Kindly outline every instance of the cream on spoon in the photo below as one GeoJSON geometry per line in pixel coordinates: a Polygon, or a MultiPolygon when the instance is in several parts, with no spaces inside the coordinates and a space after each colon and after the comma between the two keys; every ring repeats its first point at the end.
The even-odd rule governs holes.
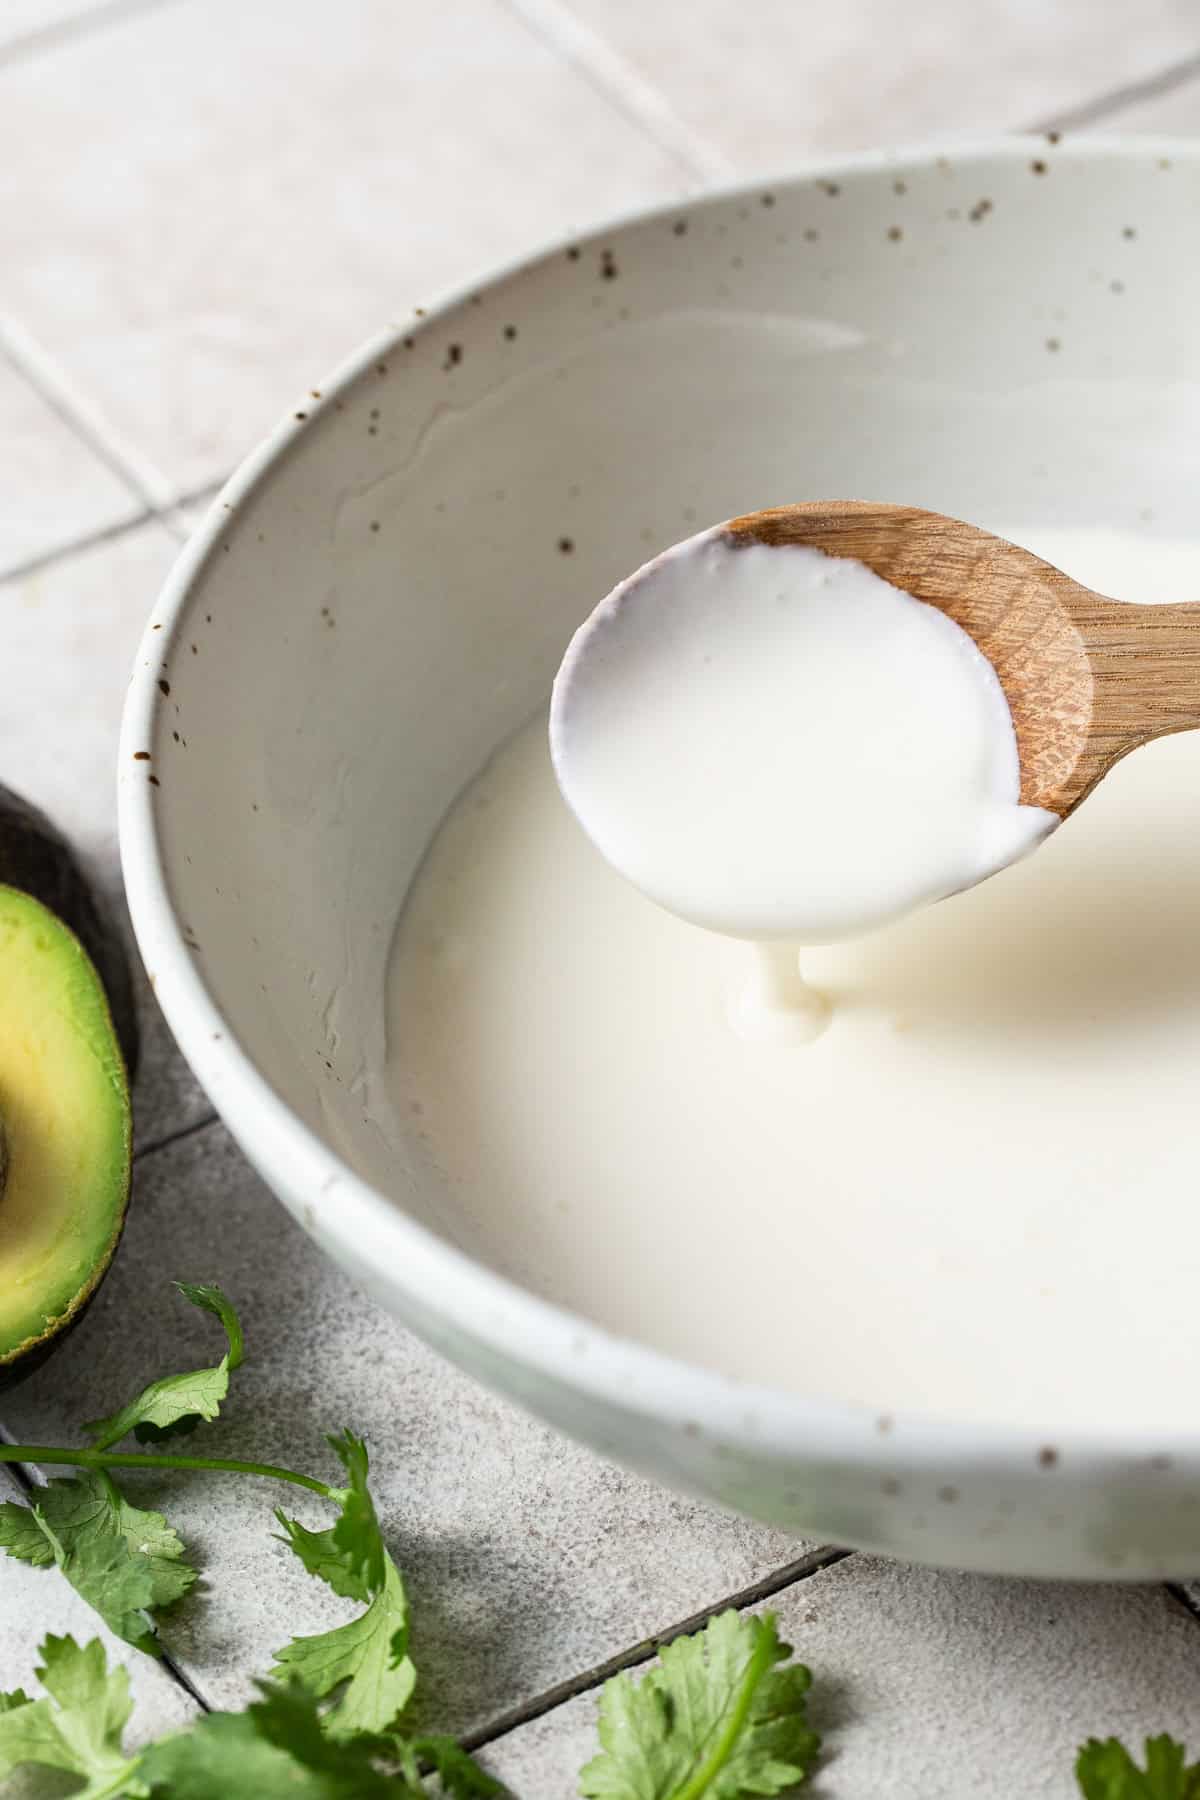
{"type": "Polygon", "coordinates": [[[739,541],[721,525],[670,549],[616,587],[577,632],[560,668],[551,704],[550,741],[557,778],[571,808],[604,857],[647,895],[694,924],[771,946],[734,1019],[756,1035],[812,1035],[822,1016],[799,979],[795,947],[855,936],[977,882],[1029,852],[1058,821],[1054,814],[1019,802],[1020,772],[1012,718],[997,676],[970,636],[941,611],[890,585],[861,562],[804,545],[739,541]]]}

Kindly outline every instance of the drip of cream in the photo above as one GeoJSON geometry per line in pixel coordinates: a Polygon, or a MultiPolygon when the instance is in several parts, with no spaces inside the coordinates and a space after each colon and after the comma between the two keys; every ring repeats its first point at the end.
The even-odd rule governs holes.
{"type": "MultiPolygon", "coordinates": [[[[792,946],[827,943],[874,930],[925,904],[967,888],[1027,854],[1059,822],[1052,813],[1020,805],[1017,746],[1007,703],[995,672],[968,635],[944,614],[891,586],[860,563],[799,546],[736,545],[721,526],[672,547],[618,586],[574,636],[555,683],[550,718],[551,753],[561,792],[607,861],[647,895],[682,918],[724,934],[792,946]]],[[[754,984],[768,1013],[784,1007],[782,951],[760,969],[754,984]]],[[[810,1009],[791,968],[788,979],[797,1004],[810,1009]]]]}
{"type": "Polygon", "coordinates": [[[819,1037],[829,1023],[831,1012],[829,1000],[806,982],[797,946],[785,943],[763,943],[752,946],[753,961],[743,982],[732,991],[729,1007],[730,1022],[739,1035],[750,1041],[805,1045],[819,1037]]]}

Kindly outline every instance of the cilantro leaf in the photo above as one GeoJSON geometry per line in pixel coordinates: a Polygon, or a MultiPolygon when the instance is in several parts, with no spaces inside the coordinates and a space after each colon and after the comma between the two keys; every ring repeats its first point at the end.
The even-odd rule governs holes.
{"type": "Polygon", "coordinates": [[[274,1657],[285,1676],[297,1675],[312,1694],[321,1699],[347,1683],[335,1707],[325,1717],[325,1727],[339,1742],[358,1733],[385,1733],[411,1699],[417,1673],[407,1653],[407,1603],[399,1572],[388,1557],[381,1586],[365,1612],[344,1625],[322,1634],[295,1638],[274,1657]]]}
{"type": "Polygon", "coordinates": [[[665,1647],[658,1666],[636,1683],[625,1673],[604,1684],[599,1723],[601,1751],[581,1772],[579,1791],[588,1800],[740,1800],[741,1796],[781,1794],[804,1780],[820,1742],[805,1720],[805,1697],[811,1680],[807,1668],[787,1661],[792,1651],[779,1640],[773,1614],[760,1619],[730,1610],[714,1617],[703,1631],[665,1647]]]}
{"type": "Polygon", "coordinates": [[[365,1442],[349,1432],[327,1439],[349,1474],[349,1487],[336,1492],[341,1514],[333,1527],[313,1532],[278,1509],[275,1515],[285,1534],[282,1538],[300,1558],[308,1572],[326,1581],[336,1594],[366,1602],[383,1584],[387,1553],[368,1485],[369,1461],[365,1442]]]}
{"type": "Polygon", "coordinates": [[[1165,1734],[1145,1741],[1146,1768],[1140,1770],[1119,1740],[1089,1740],[1080,1751],[1076,1763],[1076,1777],[1085,1800],[1200,1800],[1200,1762],[1186,1767],[1186,1753],[1183,1746],[1165,1734]]]}
{"type": "Polygon", "coordinates": [[[160,1378],[112,1416],[84,1425],[98,1448],[110,1448],[133,1431],[139,1442],[153,1442],[195,1429],[199,1422],[216,1418],[228,1391],[229,1375],[242,1362],[244,1346],[242,1330],[236,1311],[221,1290],[215,1286],[175,1283],[186,1300],[219,1318],[227,1337],[227,1351],[216,1366],[160,1378]]]}
{"type": "Polygon", "coordinates": [[[176,1800],[418,1800],[406,1780],[379,1772],[375,1759],[391,1747],[377,1738],[358,1738],[334,1745],[324,1734],[317,1698],[296,1681],[283,1686],[260,1682],[262,1697],[241,1714],[210,1714],[189,1731],[160,1743],[145,1754],[139,1772],[153,1795],[176,1800]]]}
{"type": "Polygon", "coordinates": [[[14,1502],[5,1502],[0,1505],[0,1545],[10,1557],[37,1567],[49,1567],[55,1563],[55,1554],[52,1542],[38,1523],[31,1507],[14,1502]]]}
{"type": "Polygon", "coordinates": [[[183,1548],[176,1534],[159,1514],[139,1509],[128,1502],[105,1473],[87,1470],[77,1478],[49,1482],[31,1508],[8,1503],[0,1510],[0,1545],[13,1557],[41,1567],[56,1565],[117,1635],[139,1648],[157,1655],[150,1611],[175,1604],[194,1584],[197,1572],[183,1560],[183,1548]]]}
{"type": "Polygon", "coordinates": [[[82,1649],[71,1637],[48,1636],[40,1649],[43,1663],[36,1673],[49,1698],[30,1701],[21,1693],[6,1695],[0,1709],[0,1780],[22,1764],[35,1763],[82,1776],[86,1783],[77,1800],[102,1800],[108,1796],[144,1794],[148,1791],[135,1780],[136,1760],[126,1759],[120,1741],[131,1710],[127,1672],[119,1667],[108,1673],[103,1645],[95,1639],[82,1649]]]}
{"type": "Polygon", "coordinates": [[[161,1514],[135,1507],[121,1494],[110,1477],[100,1471],[85,1471],[76,1479],[50,1481],[39,1497],[38,1510],[68,1554],[104,1535],[122,1536],[135,1559],[145,1559],[153,1586],[151,1605],[158,1609],[171,1606],[193,1587],[198,1573],[183,1559],[183,1545],[161,1514]]]}
{"type": "Polygon", "coordinates": [[[416,1762],[431,1764],[445,1793],[454,1800],[488,1800],[492,1797],[505,1795],[507,1791],[501,1782],[484,1771],[454,1739],[443,1736],[430,1736],[410,1740],[407,1746],[416,1762]]]}
{"type": "Polygon", "coordinates": [[[122,1536],[104,1536],[89,1541],[69,1553],[61,1553],[58,1560],[61,1571],[84,1600],[97,1612],[117,1637],[154,1657],[160,1653],[150,1612],[154,1598],[154,1580],[147,1558],[134,1556],[122,1536]]]}

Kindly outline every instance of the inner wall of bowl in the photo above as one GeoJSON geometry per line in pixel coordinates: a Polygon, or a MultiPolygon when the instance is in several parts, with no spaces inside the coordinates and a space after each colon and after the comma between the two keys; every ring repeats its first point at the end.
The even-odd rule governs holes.
{"type": "Polygon", "coordinates": [[[387,953],[405,890],[445,809],[494,748],[544,700],[567,637],[609,586],[659,548],[723,516],[800,498],[853,496],[919,504],[980,521],[1093,523],[1190,536],[1200,467],[1200,262],[1178,253],[1200,205],[1200,163],[1164,160],[1149,146],[1102,154],[1014,147],[1012,154],[899,164],[702,204],[561,252],[424,323],[335,397],[317,394],[297,408],[292,445],[224,525],[170,644],[162,677],[170,691],[154,760],[169,881],[196,956],[231,1029],[283,1098],[363,1175],[428,1224],[472,1247],[406,1142],[387,1097],[382,1001],[387,953]]]}

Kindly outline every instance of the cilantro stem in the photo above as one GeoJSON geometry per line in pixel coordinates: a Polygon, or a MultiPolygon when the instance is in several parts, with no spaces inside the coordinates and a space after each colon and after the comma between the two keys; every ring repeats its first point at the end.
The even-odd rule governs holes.
{"type": "Polygon", "coordinates": [[[12,1445],[0,1442],[0,1463],[19,1462],[68,1465],[85,1468],[104,1469],[112,1468],[202,1470],[237,1473],[284,1481],[308,1489],[326,1499],[333,1499],[341,1492],[322,1481],[278,1466],[226,1458],[165,1454],[121,1453],[105,1449],[12,1445]]]}
{"type": "Polygon", "coordinates": [[[735,1748],[746,1724],[759,1683],[774,1658],[775,1648],[771,1633],[761,1628],[753,1651],[747,1664],[737,1696],[723,1729],[706,1761],[671,1795],[671,1800],[700,1800],[708,1791],[735,1748]]]}

